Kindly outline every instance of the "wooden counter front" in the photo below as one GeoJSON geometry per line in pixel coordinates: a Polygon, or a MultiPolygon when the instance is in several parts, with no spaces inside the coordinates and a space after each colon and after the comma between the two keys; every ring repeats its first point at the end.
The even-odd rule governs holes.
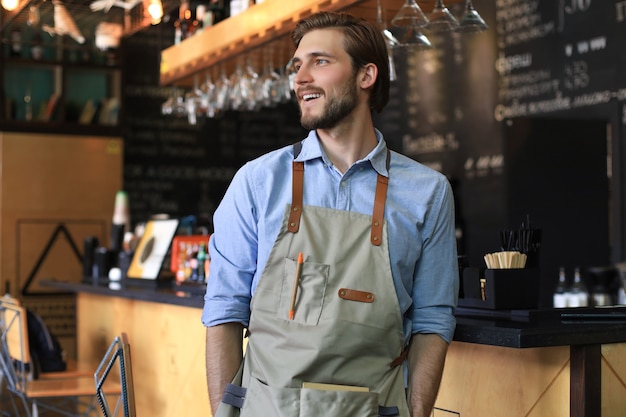
{"type": "Polygon", "coordinates": [[[156,417],[189,416],[211,416],[205,376],[205,329],[200,320],[202,309],[105,295],[79,292],[77,296],[77,313],[78,357],[82,360],[90,360],[96,365],[103,356],[106,348],[120,332],[124,331],[128,334],[131,352],[137,415],[156,417]]]}
{"type": "Polygon", "coordinates": [[[581,372],[575,351],[576,347],[565,346],[519,349],[459,342],[453,342],[449,349],[440,391],[436,404],[435,417],[453,416],[574,417],[582,416],[601,417],[622,417],[626,408],[626,343],[600,345],[586,367],[585,382],[580,381],[581,372]],[[586,387],[590,392],[580,392],[581,387],[586,387]],[[588,396],[595,397],[593,401],[584,401],[588,396]]]}

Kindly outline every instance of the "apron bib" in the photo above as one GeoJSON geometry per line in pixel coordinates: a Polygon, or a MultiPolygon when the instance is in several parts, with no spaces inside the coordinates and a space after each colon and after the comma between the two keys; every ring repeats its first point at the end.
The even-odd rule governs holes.
{"type": "Polygon", "coordinates": [[[373,215],[302,205],[304,163],[294,161],[293,199],[285,214],[282,226],[251,302],[249,337],[243,368],[227,390],[216,416],[265,417],[352,417],[409,416],[402,369],[404,343],[402,319],[391,272],[387,241],[387,228],[383,220],[387,179],[379,174],[373,215]],[[292,297],[296,278],[297,259],[300,252],[304,255],[292,320],[290,314],[292,297]]]}

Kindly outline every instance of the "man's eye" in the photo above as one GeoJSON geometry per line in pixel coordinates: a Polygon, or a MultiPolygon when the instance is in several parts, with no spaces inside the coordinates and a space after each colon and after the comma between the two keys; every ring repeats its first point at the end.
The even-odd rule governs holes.
{"type": "Polygon", "coordinates": [[[317,64],[324,64],[328,63],[328,60],[326,59],[319,59],[315,62],[317,62],[317,64]]]}

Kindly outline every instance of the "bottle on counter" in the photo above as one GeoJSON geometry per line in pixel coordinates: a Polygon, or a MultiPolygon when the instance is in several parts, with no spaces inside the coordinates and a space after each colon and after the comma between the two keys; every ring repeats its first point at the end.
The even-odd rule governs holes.
{"type": "Polygon", "coordinates": [[[186,272],[187,263],[186,244],[182,240],[179,244],[178,251],[177,267],[175,275],[175,279],[178,283],[182,283],[187,279],[186,272]]]}
{"type": "Polygon", "coordinates": [[[21,57],[22,51],[22,33],[19,26],[14,26],[10,34],[10,46],[9,55],[12,57],[21,57]]]}
{"type": "Polygon", "coordinates": [[[249,8],[250,6],[250,0],[230,0],[230,16],[235,16],[243,12],[249,8]]]}
{"type": "Polygon", "coordinates": [[[202,283],[206,282],[205,267],[205,263],[207,259],[206,249],[205,248],[205,244],[201,242],[197,255],[197,266],[198,272],[197,277],[197,281],[202,283]]]}
{"type": "Polygon", "coordinates": [[[570,295],[570,289],[567,280],[564,267],[559,267],[559,276],[557,284],[554,291],[553,298],[553,308],[563,308],[568,307],[568,303],[570,295]]]}
{"type": "Polygon", "coordinates": [[[179,9],[179,18],[174,22],[175,32],[175,44],[178,44],[184,40],[190,37],[195,33],[198,28],[200,24],[195,18],[193,13],[189,6],[189,2],[186,0],[182,0],[179,9]]]}
{"type": "Polygon", "coordinates": [[[600,284],[596,284],[592,289],[593,306],[608,306],[612,304],[611,295],[605,285],[600,284]]]}
{"type": "Polygon", "coordinates": [[[211,0],[210,4],[210,8],[213,12],[214,16],[213,19],[213,23],[215,24],[221,21],[230,17],[230,0],[211,0]]]}
{"type": "Polygon", "coordinates": [[[194,34],[200,34],[204,29],[213,25],[213,15],[211,10],[207,10],[207,6],[203,4],[199,4],[196,8],[195,14],[198,22],[198,26],[194,34]]]}
{"type": "Polygon", "coordinates": [[[580,270],[577,266],[574,273],[574,280],[572,284],[571,291],[569,298],[568,307],[585,307],[589,305],[589,293],[584,283],[581,278],[580,270]]]}
{"type": "Polygon", "coordinates": [[[43,40],[40,28],[35,28],[32,40],[32,44],[30,52],[32,60],[42,60],[44,52],[43,40]]]}

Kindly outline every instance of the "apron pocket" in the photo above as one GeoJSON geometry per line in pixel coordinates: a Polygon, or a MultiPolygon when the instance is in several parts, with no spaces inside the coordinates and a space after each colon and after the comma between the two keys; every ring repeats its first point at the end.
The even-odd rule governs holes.
{"type": "Polygon", "coordinates": [[[257,417],[261,415],[270,417],[379,417],[378,395],[376,392],[365,392],[288,388],[273,388],[253,378],[250,383],[240,417],[257,417]]]}
{"type": "Polygon", "coordinates": [[[261,382],[255,378],[251,378],[247,392],[245,401],[241,411],[240,417],[257,417],[261,416],[276,417],[297,417],[299,414],[299,388],[273,388],[261,382]]]}
{"type": "Polygon", "coordinates": [[[302,389],[300,400],[300,417],[346,417],[350,416],[359,417],[379,417],[378,394],[373,392],[340,391],[330,390],[302,389]]]}
{"type": "Polygon", "coordinates": [[[285,258],[283,273],[281,292],[278,307],[276,314],[278,318],[289,320],[294,285],[298,284],[294,309],[294,316],[292,321],[296,323],[308,325],[317,325],[319,321],[324,304],[330,267],[328,265],[311,262],[305,262],[302,266],[302,272],[299,280],[296,279],[296,260],[285,258]]]}

